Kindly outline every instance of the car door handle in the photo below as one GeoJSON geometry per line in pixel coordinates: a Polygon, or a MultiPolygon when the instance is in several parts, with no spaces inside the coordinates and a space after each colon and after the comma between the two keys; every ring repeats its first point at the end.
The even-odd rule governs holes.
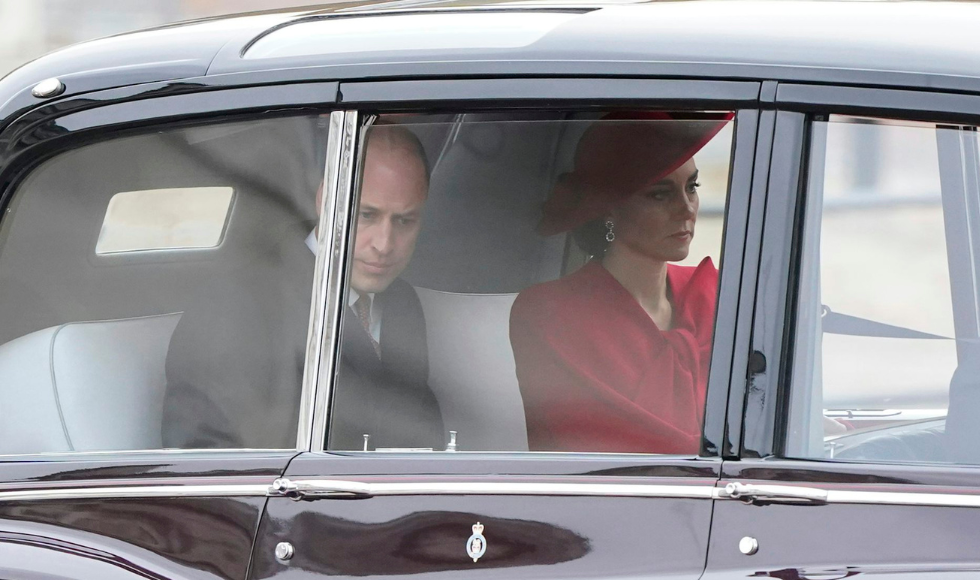
{"type": "Polygon", "coordinates": [[[269,495],[286,497],[297,500],[310,499],[362,499],[369,498],[374,495],[367,484],[353,481],[341,480],[294,481],[284,478],[274,480],[269,489],[269,495]]]}
{"type": "Polygon", "coordinates": [[[738,482],[730,482],[723,488],[719,488],[717,496],[721,499],[733,499],[745,501],[749,503],[790,503],[825,504],[828,500],[828,492],[823,489],[780,485],[767,485],[745,484],[738,482]]]}

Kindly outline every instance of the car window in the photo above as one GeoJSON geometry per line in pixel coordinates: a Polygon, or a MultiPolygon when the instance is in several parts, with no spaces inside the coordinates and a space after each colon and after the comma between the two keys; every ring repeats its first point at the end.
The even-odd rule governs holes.
{"type": "Polygon", "coordinates": [[[61,153],[37,167],[12,193],[0,226],[0,454],[10,454],[177,448],[295,448],[301,384],[308,331],[314,255],[304,244],[315,228],[317,191],[322,179],[326,136],[326,120],[313,116],[158,129],[139,135],[105,139],[61,153]]]}
{"type": "Polygon", "coordinates": [[[195,188],[165,189],[119,192],[110,199],[95,250],[97,254],[171,249],[212,248],[220,243],[233,198],[233,189],[229,187],[199,187],[195,188]]]}
{"type": "Polygon", "coordinates": [[[977,142],[973,128],[834,116],[813,122],[795,338],[787,450],[788,456],[885,461],[976,462],[975,454],[956,451],[966,443],[955,427],[971,413],[972,367],[977,340],[976,258],[978,233],[977,142]]]}
{"type": "Polygon", "coordinates": [[[478,113],[434,115],[382,115],[362,136],[358,205],[355,211],[337,379],[333,392],[327,449],[371,452],[401,450],[589,452],[698,454],[717,291],[717,280],[732,141],[733,116],[727,113],[620,111],[612,113],[478,113]]]}

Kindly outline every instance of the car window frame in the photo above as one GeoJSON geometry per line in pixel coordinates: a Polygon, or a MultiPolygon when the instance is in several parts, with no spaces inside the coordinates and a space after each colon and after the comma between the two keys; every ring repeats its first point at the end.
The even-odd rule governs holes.
{"type": "Polygon", "coordinates": [[[968,475],[980,472],[980,466],[945,463],[902,463],[859,460],[786,458],[784,454],[795,335],[796,303],[799,292],[803,234],[801,225],[805,215],[813,120],[827,120],[831,114],[980,127],[980,95],[886,89],[779,83],[773,99],[776,121],[773,136],[773,154],[769,169],[761,258],[769,267],[760,272],[756,288],[745,306],[753,311],[751,353],[760,363],[750,371],[738,394],[733,391],[730,415],[739,417],[744,436],[736,462],[726,462],[724,479],[786,479],[814,483],[832,481],[903,481],[954,486],[972,485],[968,475]]]}
{"type": "MultiPolygon", "coordinates": [[[[24,181],[48,160],[87,145],[153,133],[157,131],[323,114],[336,110],[338,82],[316,79],[306,83],[285,83],[254,86],[213,86],[205,82],[185,94],[170,94],[162,87],[187,84],[182,81],[119,87],[60,99],[23,114],[0,129],[0,141],[7,147],[0,159],[0,211],[8,207],[24,181]]],[[[174,474],[192,473],[207,465],[227,465],[220,471],[233,473],[238,470],[267,473],[269,484],[304,447],[298,444],[293,447],[281,449],[152,449],[64,452],[0,455],[0,481],[25,481],[59,472],[67,466],[84,476],[87,470],[112,465],[120,476],[146,477],[155,465],[166,464],[174,474]]],[[[309,416],[312,405],[311,385],[307,384],[306,374],[316,364],[307,359],[304,369],[304,381],[298,414],[300,418],[296,441],[305,440],[306,426],[302,418],[309,416]]],[[[312,301],[307,353],[319,352],[320,334],[312,332],[312,320],[324,311],[317,294],[312,301]]],[[[201,261],[192,251],[186,251],[189,261],[201,261]]],[[[328,253],[317,256],[317,265],[328,260],[328,253]]],[[[164,255],[158,262],[171,259],[164,255]]]]}
{"type": "MultiPolygon", "coordinates": [[[[744,261],[753,257],[746,250],[745,228],[749,219],[749,195],[754,174],[760,116],[758,105],[762,84],[711,80],[573,78],[569,79],[512,78],[508,79],[476,79],[387,81],[340,83],[341,101],[348,111],[370,121],[378,113],[550,110],[580,110],[584,107],[633,108],[680,110],[736,110],[722,255],[728,267],[722,267],[717,320],[730,325],[731,337],[713,342],[702,446],[696,460],[720,464],[722,449],[728,449],[727,404],[732,379],[731,362],[736,355],[735,322],[737,318],[735,299],[743,282],[744,261]]],[[[633,454],[552,454],[532,452],[475,452],[413,456],[409,462],[402,461],[406,454],[372,452],[370,456],[318,449],[314,444],[309,450],[312,455],[332,459],[337,473],[410,473],[422,469],[427,473],[481,472],[518,459],[523,472],[576,470],[574,463],[617,469],[629,466],[685,465],[692,459],[685,456],[633,454]]],[[[324,440],[329,419],[328,398],[335,385],[338,351],[322,353],[312,442],[324,440]]],[[[334,224],[334,231],[344,231],[346,239],[332,250],[346,253],[352,233],[350,208],[355,204],[356,182],[351,179],[346,193],[348,202],[336,215],[342,222],[334,224]]],[[[339,324],[344,282],[339,275],[332,279],[328,301],[334,308],[334,325],[339,324]]],[[[357,158],[357,136],[348,143],[348,157],[357,158]]]]}

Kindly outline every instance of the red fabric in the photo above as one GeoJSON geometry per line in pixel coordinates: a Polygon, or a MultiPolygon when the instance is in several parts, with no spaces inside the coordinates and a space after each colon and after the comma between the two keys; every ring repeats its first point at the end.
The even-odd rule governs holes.
{"type": "Polygon", "coordinates": [[[542,235],[551,235],[572,230],[592,220],[603,218],[608,211],[645,187],[658,181],[676,170],[707,144],[735,116],[731,113],[702,115],[694,119],[682,119],[670,114],[655,111],[613,113],[590,125],[577,144],[573,171],[560,175],[551,194],[542,207],[542,217],[536,230],[542,235]]]}
{"type": "Polygon", "coordinates": [[[530,449],[535,451],[624,452],[695,454],[699,448],[717,290],[718,271],[707,257],[696,268],[668,265],[667,277],[673,298],[673,328],[662,332],[627,290],[598,262],[591,262],[569,277],[531,287],[519,295],[511,311],[510,332],[526,414],[530,449]]]}

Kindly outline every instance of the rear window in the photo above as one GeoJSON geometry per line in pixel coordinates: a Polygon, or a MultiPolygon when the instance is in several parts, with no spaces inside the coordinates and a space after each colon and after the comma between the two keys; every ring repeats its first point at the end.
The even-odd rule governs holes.
{"type": "Polygon", "coordinates": [[[316,255],[303,242],[315,232],[317,191],[323,178],[327,128],[326,119],[312,115],[159,129],[90,143],[58,154],[37,167],[14,191],[0,221],[0,455],[204,448],[295,449],[316,255]]]}
{"type": "Polygon", "coordinates": [[[114,195],[109,202],[96,247],[96,254],[109,254],[150,250],[212,248],[217,246],[221,241],[233,195],[232,187],[194,187],[120,192],[114,195]]]}

